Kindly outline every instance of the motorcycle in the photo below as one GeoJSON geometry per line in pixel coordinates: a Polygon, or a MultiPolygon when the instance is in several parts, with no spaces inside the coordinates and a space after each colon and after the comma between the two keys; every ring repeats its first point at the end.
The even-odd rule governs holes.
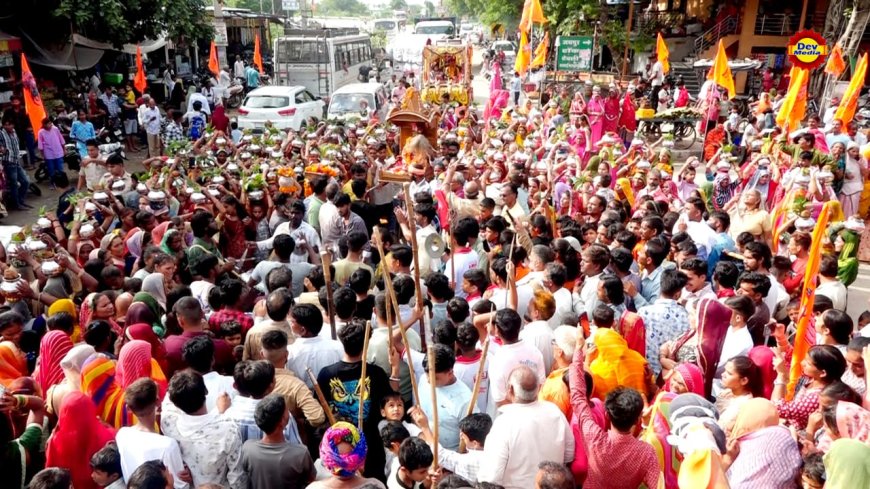
{"type": "Polygon", "coordinates": [[[227,107],[233,109],[240,107],[242,104],[244,99],[245,93],[244,81],[240,78],[235,78],[232,83],[227,89],[227,107]]]}

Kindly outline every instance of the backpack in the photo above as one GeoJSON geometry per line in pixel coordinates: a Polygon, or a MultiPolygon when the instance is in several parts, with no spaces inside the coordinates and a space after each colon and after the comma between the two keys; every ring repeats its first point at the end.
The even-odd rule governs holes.
{"type": "Polygon", "coordinates": [[[189,130],[189,137],[194,140],[198,139],[203,136],[206,125],[205,122],[205,118],[201,113],[191,118],[189,130]]]}

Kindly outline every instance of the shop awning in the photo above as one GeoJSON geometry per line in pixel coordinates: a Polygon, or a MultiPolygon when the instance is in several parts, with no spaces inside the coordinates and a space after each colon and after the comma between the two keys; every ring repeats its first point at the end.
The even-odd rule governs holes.
{"type": "MultiPolygon", "coordinates": [[[[124,44],[120,50],[113,45],[89,39],[84,36],[77,34],[73,34],[72,38],[74,43],[77,45],[93,49],[117,51],[133,55],[136,55],[137,44],[124,44]]],[[[147,39],[138,44],[141,48],[143,54],[145,54],[161,49],[166,45],[168,41],[165,36],[161,36],[158,40],[153,40],[147,39]]]]}
{"type": "Polygon", "coordinates": [[[0,32],[0,53],[7,52],[19,52],[22,48],[21,39],[6,33],[0,32]]]}
{"type": "Polygon", "coordinates": [[[28,41],[29,47],[27,53],[28,61],[33,64],[47,67],[59,70],[72,71],[83,70],[93,68],[100,60],[104,52],[102,49],[95,49],[67,44],[60,49],[48,49],[41,46],[25,33],[22,32],[22,36],[28,41]]]}

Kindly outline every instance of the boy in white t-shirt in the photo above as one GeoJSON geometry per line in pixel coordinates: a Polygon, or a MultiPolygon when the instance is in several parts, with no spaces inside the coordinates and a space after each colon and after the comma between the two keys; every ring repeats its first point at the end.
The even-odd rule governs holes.
{"type": "Polygon", "coordinates": [[[451,248],[452,252],[445,265],[446,274],[452,281],[455,294],[457,297],[466,298],[466,293],[463,289],[463,276],[467,270],[473,269],[477,268],[479,261],[479,254],[469,246],[471,238],[479,234],[479,224],[472,218],[465,218],[459,220],[453,227],[451,232],[452,240],[451,248]]]}
{"type": "Polygon", "coordinates": [[[175,489],[185,489],[193,480],[182,459],[180,448],[176,440],[160,434],[156,429],[156,414],[159,403],[158,387],[155,381],[149,378],[140,378],[131,384],[125,391],[125,402],[136,417],[137,423],[130,427],[123,427],[116,433],[116,440],[121,458],[121,467],[124,477],[127,481],[136,469],[149,460],[161,460],[173,477],[175,489]]]}
{"type": "Polygon", "coordinates": [[[96,140],[90,140],[86,142],[87,156],[82,159],[78,182],[77,186],[77,190],[85,189],[92,191],[96,188],[102,177],[107,171],[105,162],[101,157],[99,150],[98,144],[96,140]]]}

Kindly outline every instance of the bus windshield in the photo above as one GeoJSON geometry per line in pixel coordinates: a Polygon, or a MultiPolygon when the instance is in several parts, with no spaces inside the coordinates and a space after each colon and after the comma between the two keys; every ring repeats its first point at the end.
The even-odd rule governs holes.
{"type": "Polygon", "coordinates": [[[396,22],[391,20],[380,20],[375,22],[373,27],[377,30],[383,30],[390,31],[396,29],[396,22]]]}
{"type": "Polygon", "coordinates": [[[328,58],[326,52],[326,46],[322,41],[303,39],[291,39],[279,41],[276,45],[276,59],[285,63],[305,64],[312,63],[324,63],[328,58]]]}
{"type": "Polygon", "coordinates": [[[415,34],[444,34],[449,36],[454,34],[454,26],[450,24],[432,24],[420,25],[418,24],[415,28],[415,34]]]}

